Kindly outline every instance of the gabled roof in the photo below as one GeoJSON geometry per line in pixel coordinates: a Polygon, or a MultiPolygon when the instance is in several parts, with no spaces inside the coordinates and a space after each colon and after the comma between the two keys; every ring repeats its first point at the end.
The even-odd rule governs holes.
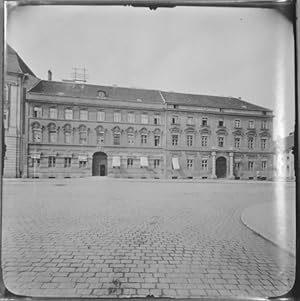
{"type": "Polygon", "coordinates": [[[21,74],[28,74],[35,77],[35,75],[31,70],[25,63],[17,53],[10,45],[6,44],[6,67],[7,72],[11,72],[21,74]]]}
{"type": "Polygon", "coordinates": [[[99,97],[99,92],[104,92],[108,100],[115,100],[135,102],[142,103],[148,103],[163,104],[163,100],[159,92],[155,90],[138,89],[134,88],[129,88],[110,86],[104,86],[85,84],[69,82],[64,82],[48,81],[42,80],[34,87],[28,92],[32,93],[36,93],[44,95],[62,96],[71,97],[94,99],[103,99],[103,97],[99,97]]]}
{"type": "Polygon", "coordinates": [[[237,98],[231,97],[216,96],[206,95],[201,95],[181,93],[173,92],[162,92],[163,95],[167,103],[172,104],[181,104],[193,106],[198,106],[215,108],[234,109],[250,111],[252,110],[257,111],[257,110],[262,111],[266,111],[270,112],[271,110],[255,105],[237,98]]]}

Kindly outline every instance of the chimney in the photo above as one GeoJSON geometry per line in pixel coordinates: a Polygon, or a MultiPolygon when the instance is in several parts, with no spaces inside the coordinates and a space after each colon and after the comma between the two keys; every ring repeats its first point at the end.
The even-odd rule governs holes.
{"type": "Polygon", "coordinates": [[[52,73],[50,69],[48,71],[48,81],[52,81],[52,73]]]}

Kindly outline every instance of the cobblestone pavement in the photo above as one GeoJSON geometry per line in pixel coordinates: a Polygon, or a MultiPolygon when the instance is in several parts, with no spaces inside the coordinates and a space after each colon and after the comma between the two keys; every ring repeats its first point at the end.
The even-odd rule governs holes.
{"type": "MultiPolygon", "coordinates": [[[[143,297],[149,295],[157,297],[244,296],[257,297],[274,296],[287,292],[293,284],[294,276],[295,258],[253,232],[240,222],[241,213],[246,207],[275,199],[275,183],[215,182],[202,182],[126,180],[93,177],[95,178],[79,179],[21,181],[4,180],[3,225],[3,245],[2,264],[5,284],[10,291],[16,294],[36,296],[119,297],[143,297]]],[[[286,183],[288,200],[293,200],[294,183],[286,183]]]]}

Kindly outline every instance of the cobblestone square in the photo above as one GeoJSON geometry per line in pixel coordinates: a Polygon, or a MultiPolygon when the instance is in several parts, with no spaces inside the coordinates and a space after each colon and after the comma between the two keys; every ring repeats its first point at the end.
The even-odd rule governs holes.
{"type": "MultiPolygon", "coordinates": [[[[295,263],[294,256],[258,235],[243,224],[241,217],[242,211],[251,206],[275,201],[276,183],[272,182],[194,181],[126,180],[94,177],[81,179],[45,180],[4,180],[2,265],[5,285],[12,293],[31,296],[106,297],[143,297],[150,295],[157,297],[245,296],[260,297],[280,295],[288,291],[293,286],[295,263]]],[[[284,200],[288,206],[293,207],[295,188],[293,183],[284,183],[286,190],[284,200]]]]}

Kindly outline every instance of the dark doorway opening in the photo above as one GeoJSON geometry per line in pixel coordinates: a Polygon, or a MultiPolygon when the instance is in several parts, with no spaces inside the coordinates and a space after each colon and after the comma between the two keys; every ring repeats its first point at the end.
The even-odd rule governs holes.
{"type": "Polygon", "coordinates": [[[92,176],[106,176],[107,174],[107,155],[103,152],[95,152],[93,156],[92,172],[92,176]]]}
{"type": "Polygon", "coordinates": [[[216,172],[217,178],[225,178],[226,176],[226,169],[227,171],[226,162],[226,158],[222,157],[218,157],[220,158],[217,158],[216,163],[216,172]]]}

